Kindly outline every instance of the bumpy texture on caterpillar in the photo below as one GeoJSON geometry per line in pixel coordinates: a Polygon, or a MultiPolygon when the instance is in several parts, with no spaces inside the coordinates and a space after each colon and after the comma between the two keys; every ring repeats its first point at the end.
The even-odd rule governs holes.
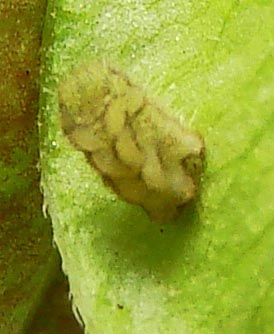
{"type": "Polygon", "coordinates": [[[132,83],[126,75],[105,62],[95,61],[77,66],[67,78],[59,84],[59,102],[63,130],[76,149],[84,152],[88,162],[99,172],[105,182],[123,199],[131,203],[141,205],[153,221],[166,222],[176,217],[186,203],[193,199],[196,193],[203,164],[204,154],[204,143],[202,138],[197,134],[186,129],[180,124],[179,120],[152,101],[146,96],[140,87],[132,83]]]}

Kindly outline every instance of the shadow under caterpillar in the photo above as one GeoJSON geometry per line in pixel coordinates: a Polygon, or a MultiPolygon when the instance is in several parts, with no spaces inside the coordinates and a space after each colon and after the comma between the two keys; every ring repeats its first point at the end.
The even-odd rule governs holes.
{"type": "Polygon", "coordinates": [[[197,192],[200,177],[203,167],[204,153],[205,149],[203,140],[200,135],[184,128],[178,119],[148,98],[141,88],[130,81],[127,76],[106,62],[93,61],[78,65],[59,85],[59,105],[63,130],[73,146],[84,153],[89,164],[97,169],[105,182],[123,199],[131,203],[142,206],[148,214],[151,220],[164,223],[177,217],[185,204],[194,198],[197,192]]]}

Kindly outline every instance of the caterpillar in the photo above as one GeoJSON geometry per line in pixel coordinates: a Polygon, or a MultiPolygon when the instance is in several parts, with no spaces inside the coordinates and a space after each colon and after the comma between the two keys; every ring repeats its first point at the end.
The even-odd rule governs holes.
{"type": "Polygon", "coordinates": [[[180,213],[185,204],[192,200],[197,193],[205,154],[205,147],[203,138],[196,133],[185,128],[176,117],[145,94],[141,87],[131,82],[128,76],[114,66],[104,61],[95,60],[88,63],[83,63],[75,67],[65,79],[60,81],[58,94],[59,98],[59,106],[63,131],[73,146],[84,153],[87,161],[101,176],[106,184],[124,200],[130,203],[142,206],[152,221],[164,223],[176,218],[180,213]]]}

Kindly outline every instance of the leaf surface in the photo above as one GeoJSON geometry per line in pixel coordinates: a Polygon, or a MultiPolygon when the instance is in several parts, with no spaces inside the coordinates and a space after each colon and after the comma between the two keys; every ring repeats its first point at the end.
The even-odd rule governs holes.
{"type": "Polygon", "coordinates": [[[63,0],[55,4],[49,0],[48,16],[44,32],[44,46],[43,51],[44,67],[41,100],[41,151],[43,175],[42,183],[46,203],[53,221],[54,237],[62,257],[64,271],[68,274],[73,302],[85,325],[86,333],[179,333],[209,334],[214,333],[272,333],[274,324],[273,307],[273,237],[274,157],[273,150],[274,130],[274,60],[273,55],[274,5],[267,1],[124,1],[93,1],[63,0]],[[170,106],[170,110],[205,137],[207,163],[200,197],[195,206],[187,209],[178,221],[170,225],[159,225],[151,223],[141,208],[123,202],[109,189],[105,187],[97,174],[86,162],[82,153],[74,150],[61,132],[58,108],[57,83],[80,62],[103,58],[119,66],[150,95],[170,106]]]}

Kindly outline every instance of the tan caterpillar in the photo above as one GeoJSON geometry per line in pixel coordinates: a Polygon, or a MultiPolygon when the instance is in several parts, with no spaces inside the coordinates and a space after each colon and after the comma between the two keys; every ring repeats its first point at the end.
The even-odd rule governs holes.
{"type": "Polygon", "coordinates": [[[144,93],[140,87],[132,83],[126,75],[105,62],[94,61],[79,65],[59,85],[59,102],[63,130],[76,149],[83,151],[90,165],[96,168],[104,180],[122,199],[134,204],[141,205],[146,211],[151,219],[160,222],[166,222],[177,217],[184,205],[196,195],[204,158],[204,143],[201,136],[184,128],[180,123],[178,119],[150,100],[144,93]]]}

